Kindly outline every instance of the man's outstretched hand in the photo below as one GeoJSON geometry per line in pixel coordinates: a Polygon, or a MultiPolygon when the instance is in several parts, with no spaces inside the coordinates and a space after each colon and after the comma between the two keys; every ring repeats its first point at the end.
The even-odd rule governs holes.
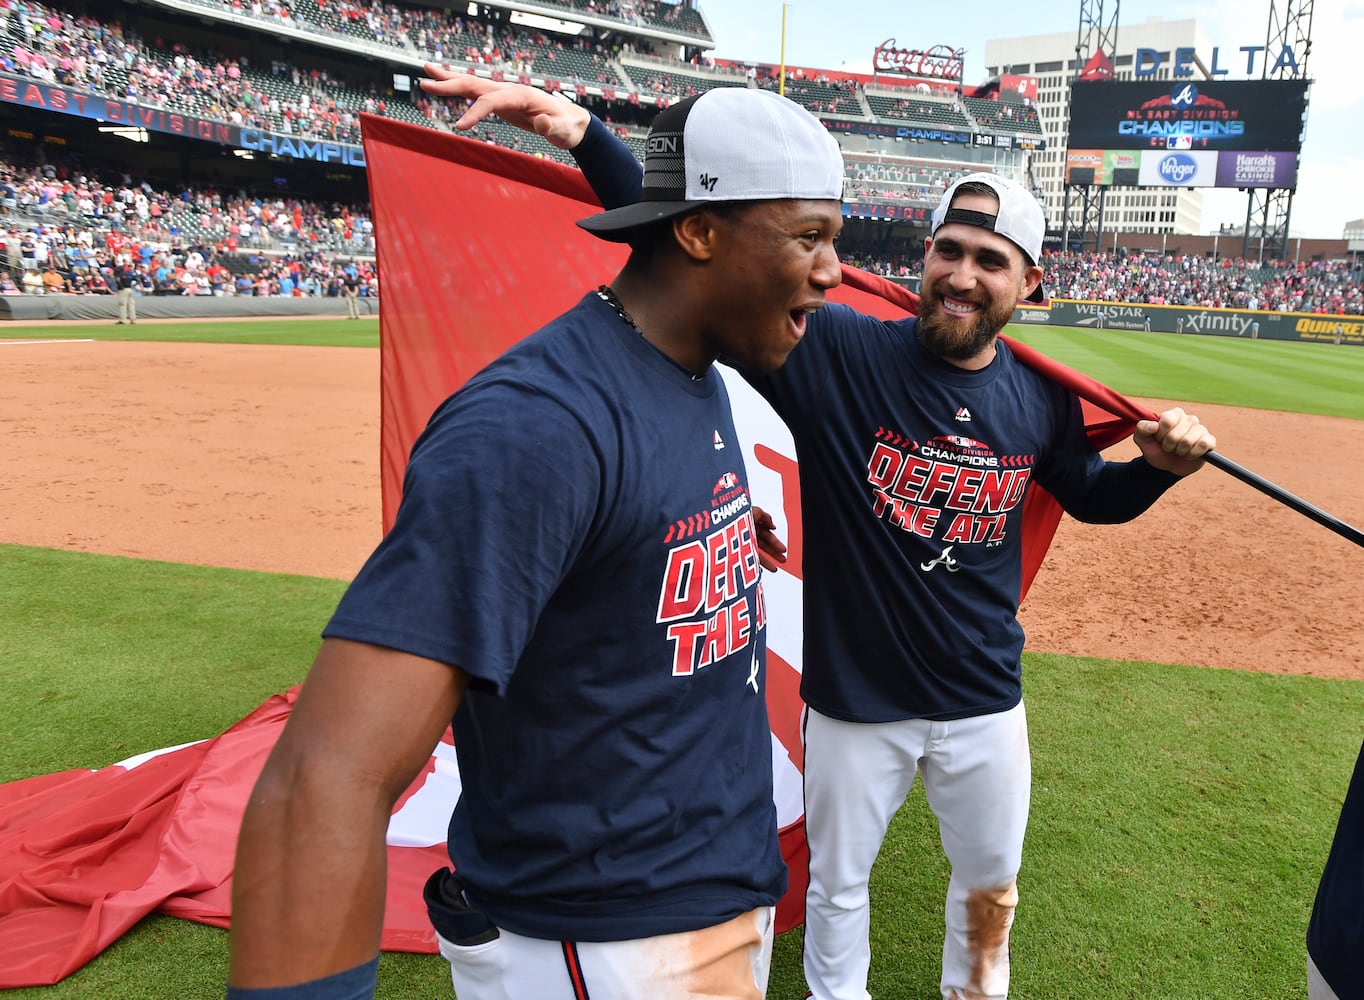
{"type": "Polygon", "coordinates": [[[421,79],[418,84],[426,93],[436,96],[469,100],[473,103],[453,125],[460,131],[470,130],[490,115],[496,115],[513,126],[541,136],[558,148],[570,151],[581,142],[590,121],[590,112],[565,98],[524,85],[488,80],[463,71],[453,70],[428,62],[424,67],[429,79],[421,79]]]}

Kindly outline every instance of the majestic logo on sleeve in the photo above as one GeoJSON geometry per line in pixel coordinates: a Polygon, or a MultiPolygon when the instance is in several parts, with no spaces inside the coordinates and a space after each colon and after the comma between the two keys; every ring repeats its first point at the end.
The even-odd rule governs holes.
{"type": "Polygon", "coordinates": [[[920,567],[926,572],[939,565],[955,572],[957,560],[950,554],[956,544],[998,545],[1005,539],[1008,516],[1022,501],[1032,474],[1033,456],[998,456],[981,441],[959,434],[941,435],[921,443],[881,428],[868,463],[868,481],[872,488],[874,515],[909,533],[941,543],[940,554],[920,567]]]}
{"type": "MultiPolygon", "coordinates": [[[[672,524],[664,541],[670,545],[659,599],[657,621],[667,627],[667,636],[673,647],[673,676],[686,676],[748,648],[765,623],[758,551],[749,495],[738,474],[729,471],[719,478],[713,490],[710,509],[672,524]]],[[[746,683],[758,690],[756,649],[744,663],[749,672],[746,683]]]]}

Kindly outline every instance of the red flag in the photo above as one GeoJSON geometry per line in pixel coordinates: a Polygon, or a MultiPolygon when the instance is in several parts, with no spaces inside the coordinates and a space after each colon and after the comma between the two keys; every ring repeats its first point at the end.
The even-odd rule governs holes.
{"type": "MultiPolygon", "coordinates": [[[[271,698],[219,737],[90,771],[69,771],[0,785],[0,989],[56,983],[87,963],[139,920],[154,910],[225,928],[229,923],[232,863],[245,802],[293,704],[297,689],[271,698]]],[[[459,790],[450,784],[453,756],[448,734],[427,767],[398,803],[389,829],[388,890],[382,944],[384,950],[436,952],[435,939],[420,895],[428,874],[448,861],[444,841],[450,806],[459,790]]]]}

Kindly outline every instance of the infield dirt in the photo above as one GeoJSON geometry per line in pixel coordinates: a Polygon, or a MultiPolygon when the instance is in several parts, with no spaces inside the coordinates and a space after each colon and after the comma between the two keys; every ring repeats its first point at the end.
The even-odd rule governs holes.
{"type": "MultiPolygon", "coordinates": [[[[379,430],[379,352],[369,349],[105,342],[0,344],[0,421],[6,430],[0,460],[0,542],[208,565],[339,578],[352,576],[380,537],[379,430]]],[[[1066,518],[1021,612],[1030,650],[1364,680],[1364,550],[1215,469],[1208,468],[1172,489],[1151,511],[1125,526],[1086,526],[1066,518]]],[[[1191,407],[1217,435],[1220,452],[1353,525],[1364,525],[1364,424],[1352,420],[1200,405],[1191,407]]],[[[1136,455],[1130,440],[1109,451],[1112,458],[1136,455]]],[[[1156,410],[1170,402],[1146,400],[1156,410]]]]}

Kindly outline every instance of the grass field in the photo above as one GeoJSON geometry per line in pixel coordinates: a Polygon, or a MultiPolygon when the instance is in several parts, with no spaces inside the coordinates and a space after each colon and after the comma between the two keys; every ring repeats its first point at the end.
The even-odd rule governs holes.
{"type": "MultiPolygon", "coordinates": [[[[1302,934],[1361,734],[1364,683],[1091,659],[1028,653],[1024,659],[1034,763],[1034,798],[1013,940],[1015,998],[1293,998],[1305,996],[1302,934]]],[[[134,753],[217,734],[269,696],[302,679],[342,582],[0,545],[0,643],[6,680],[0,688],[0,780],[113,762],[134,753]]],[[[1364,352],[1326,346],[1029,327],[1009,332],[1132,395],[1361,417],[1361,403],[1330,387],[1359,378],[1364,352]]],[[[946,872],[934,824],[918,787],[894,822],[873,879],[873,994],[885,1000],[936,996],[946,872]]],[[[227,934],[171,917],[146,919],[90,965],[54,987],[13,991],[15,998],[171,998],[220,996],[227,962],[227,934]]],[[[358,345],[376,324],[330,321],[193,325],[168,340],[358,345]]],[[[434,956],[385,955],[380,998],[449,997],[448,967],[434,956]]],[[[777,939],[769,998],[803,997],[798,930],[777,939]]],[[[95,336],[124,330],[104,325],[77,334],[77,327],[3,327],[3,336],[95,336]]],[[[138,324],[139,340],[161,330],[138,324]]]]}
{"type": "Polygon", "coordinates": [[[13,323],[0,324],[0,339],[75,339],[84,338],[119,341],[206,343],[284,344],[312,346],[379,347],[379,324],[377,318],[363,317],[357,320],[324,318],[312,319],[255,319],[245,322],[216,321],[143,321],[133,325],[118,325],[112,322],[28,325],[13,323]]]}

